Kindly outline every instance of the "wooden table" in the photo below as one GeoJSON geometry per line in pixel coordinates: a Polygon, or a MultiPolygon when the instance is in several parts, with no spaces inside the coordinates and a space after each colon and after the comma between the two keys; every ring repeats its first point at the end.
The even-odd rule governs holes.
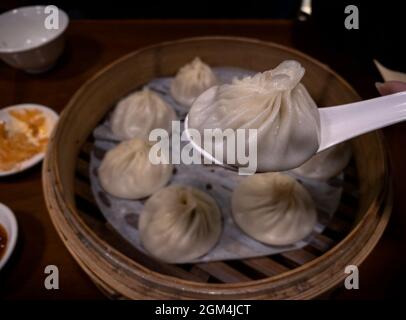
{"type": "MultiPolygon", "coordinates": [[[[354,63],[351,56],[326,50],[318,41],[304,41],[303,37],[310,34],[305,27],[286,21],[187,21],[183,20],[157,21],[72,21],[67,33],[68,44],[63,56],[55,68],[44,75],[29,75],[0,63],[0,106],[3,107],[19,103],[31,102],[47,105],[60,112],[73,94],[86,80],[102,67],[123,55],[144,46],[158,42],[186,37],[208,35],[233,35],[259,38],[298,48],[329,65],[348,80],[365,99],[376,96],[374,82],[381,80],[374,69],[354,63]]],[[[0,178],[0,201],[10,207],[16,214],[19,226],[19,238],[17,248],[7,266],[0,273],[0,299],[19,299],[23,298],[50,299],[103,299],[104,297],[71,257],[59,238],[50,220],[44,202],[41,183],[41,169],[39,165],[16,176],[0,178]],[[48,291],[44,286],[44,268],[51,264],[58,266],[60,277],[60,289],[48,291]]],[[[402,142],[406,141],[406,124],[400,124],[384,130],[391,157],[395,199],[392,218],[385,234],[373,252],[360,268],[360,290],[347,291],[341,288],[334,291],[329,297],[335,299],[382,298],[395,297],[406,283],[405,271],[406,267],[406,220],[404,214],[406,210],[406,197],[404,193],[406,181],[406,151],[402,142]]]]}

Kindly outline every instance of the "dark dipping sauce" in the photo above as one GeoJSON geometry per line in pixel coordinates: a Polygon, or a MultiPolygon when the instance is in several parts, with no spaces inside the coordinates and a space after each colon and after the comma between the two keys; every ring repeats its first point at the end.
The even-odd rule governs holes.
{"type": "Polygon", "coordinates": [[[5,229],[0,223],[0,259],[1,259],[6,249],[7,241],[7,234],[5,229]]]}

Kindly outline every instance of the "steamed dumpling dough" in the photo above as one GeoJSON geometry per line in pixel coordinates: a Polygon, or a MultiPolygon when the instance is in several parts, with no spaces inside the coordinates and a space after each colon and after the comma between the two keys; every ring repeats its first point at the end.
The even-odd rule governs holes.
{"type": "Polygon", "coordinates": [[[144,247],[150,254],[159,259],[171,263],[177,263],[188,262],[205,254],[216,244],[220,236],[221,230],[221,214],[218,207],[212,197],[201,191],[191,187],[172,185],[160,190],[147,200],[141,213],[138,226],[140,234],[141,241],[144,247]]]}
{"type": "MultiPolygon", "coordinates": [[[[151,146],[148,142],[137,138],[122,142],[106,153],[98,170],[98,174],[101,185],[107,192],[117,197],[129,199],[139,199],[150,195],[165,185],[171,177],[172,173],[172,165],[168,164],[153,164],[149,158],[149,153],[151,146]]],[[[165,157],[162,153],[161,157],[165,157]]]]}
{"type": "Polygon", "coordinates": [[[160,96],[147,88],[131,94],[118,103],[113,113],[111,120],[111,130],[116,137],[121,140],[125,140],[137,137],[148,140],[150,132],[154,129],[161,128],[170,132],[172,121],[177,119],[174,110],[164,102],[160,96]]]}
{"type": "MultiPolygon", "coordinates": [[[[274,69],[238,80],[234,80],[232,84],[226,84],[211,89],[203,94],[195,101],[189,113],[189,127],[196,129],[202,134],[204,129],[212,129],[219,128],[223,130],[230,128],[235,130],[240,128],[247,129],[257,129],[257,170],[262,172],[275,171],[282,171],[298,167],[318,151],[319,143],[320,120],[317,106],[305,88],[300,82],[305,72],[304,68],[297,61],[284,61],[274,69]]],[[[248,133],[245,142],[246,155],[248,153],[248,133]]],[[[215,144],[215,148],[224,147],[215,144]]],[[[218,161],[226,162],[224,158],[218,161]]],[[[221,140],[218,144],[223,144],[221,140]]]]}
{"type": "Polygon", "coordinates": [[[267,173],[253,175],[246,178],[237,186],[232,196],[232,214],[237,225],[247,234],[253,238],[266,244],[273,245],[289,245],[306,237],[313,229],[317,220],[317,216],[315,207],[311,197],[305,188],[292,177],[279,173],[267,173]]]}
{"type": "Polygon", "coordinates": [[[320,180],[326,180],[339,174],[347,165],[351,157],[351,149],[349,143],[344,143],[331,147],[315,155],[309,160],[299,167],[291,171],[299,175],[310,178],[320,180]]]}
{"type": "Polygon", "coordinates": [[[211,68],[197,57],[191,62],[180,69],[171,83],[170,91],[174,99],[183,106],[190,107],[194,101],[198,96],[209,88],[217,84],[217,79],[211,68]]]}

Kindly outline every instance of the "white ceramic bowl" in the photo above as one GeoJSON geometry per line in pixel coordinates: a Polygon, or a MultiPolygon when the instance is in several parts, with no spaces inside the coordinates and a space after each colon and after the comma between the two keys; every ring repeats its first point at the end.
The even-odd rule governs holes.
{"type": "Polygon", "coordinates": [[[16,242],[18,233],[17,221],[12,211],[6,206],[0,203],[0,223],[5,230],[7,234],[7,238],[6,249],[4,253],[0,259],[0,271],[11,255],[15,247],[16,242]]]}
{"type": "Polygon", "coordinates": [[[58,29],[47,29],[45,26],[45,20],[50,14],[45,12],[46,6],[30,6],[28,7],[23,7],[6,12],[0,15],[0,58],[8,64],[16,68],[25,70],[30,73],[38,73],[43,72],[51,68],[63,51],[64,47],[64,33],[69,23],[69,19],[65,12],[58,8],[58,18],[59,22],[58,29]]]}

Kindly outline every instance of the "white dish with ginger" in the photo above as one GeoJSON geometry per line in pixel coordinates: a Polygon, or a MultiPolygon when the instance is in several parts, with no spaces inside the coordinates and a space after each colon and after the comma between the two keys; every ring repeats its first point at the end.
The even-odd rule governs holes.
{"type": "Polygon", "coordinates": [[[0,110],[0,176],[6,176],[18,173],[32,167],[41,161],[44,157],[48,141],[59,117],[57,113],[51,109],[41,105],[29,103],[16,105],[4,108],[0,110]]]}

